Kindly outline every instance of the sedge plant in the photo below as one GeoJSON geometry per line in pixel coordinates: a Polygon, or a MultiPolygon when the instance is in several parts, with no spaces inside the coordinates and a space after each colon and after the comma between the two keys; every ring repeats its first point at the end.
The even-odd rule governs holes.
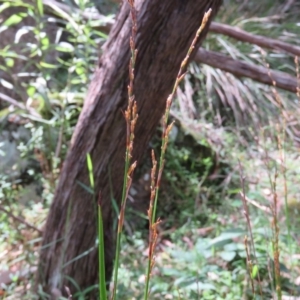
{"type": "Polygon", "coordinates": [[[182,81],[186,74],[185,70],[191,55],[196,45],[198,39],[200,35],[203,31],[209,20],[212,11],[210,8],[204,15],[203,19],[199,28],[189,48],[185,57],[181,63],[179,71],[177,76],[171,93],[168,97],[166,103],[166,107],[165,112],[163,118],[163,123],[161,151],[158,166],[158,170],[157,179],[156,176],[157,162],[154,155],[154,152],[152,152],[152,164],[153,166],[151,174],[151,190],[150,203],[148,212],[149,224],[149,241],[148,260],[148,264],[146,274],[146,282],[144,294],[144,299],[147,300],[149,297],[149,284],[152,270],[155,262],[154,253],[155,248],[157,240],[157,226],[160,221],[156,219],[156,215],[158,198],[160,185],[163,171],[165,163],[165,155],[167,148],[168,144],[169,134],[172,129],[174,122],[169,124],[169,118],[171,106],[176,92],[181,81],[182,81]]]}
{"type": "MultiPolygon", "coordinates": [[[[292,243],[291,228],[291,224],[288,207],[288,190],[286,170],[285,151],[286,136],[288,119],[287,113],[285,109],[284,104],[277,90],[277,83],[272,77],[269,64],[265,61],[265,53],[261,50],[263,61],[268,71],[268,75],[272,81],[272,88],[271,90],[275,100],[280,110],[282,122],[282,129],[279,122],[275,126],[277,130],[277,146],[280,154],[279,157],[281,169],[281,174],[283,178],[284,200],[284,208],[285,220],[287,227],[288,251],[292,254],[291,247],[292,243]]],[[[271,169],[268,175],[272,193],[271,217],[272,241],[271,240],[274,265],[273,270],[274,277],[275,289],[274,293],[278,300],[282,300],[282,284],[281,279],[280,256],[280,248],[279,244],[280,228],[279,224],[278,209],[280,205],[278,197],[277,186],[277,182],[279,175],[277,168],[273,177],[271,174],[271,169]]],[[[299,82],[299,72],[298,59],[295,58],[296,73],[298,82],[299,82]]],[[[299,88],[297,88],[297,95],[299,99],[299,88]]],[[[265,162],[265,163],[267,167],[267,162],[265,162]]]]}
{"type": "Polygon", "coordinates": [[[134,131],[138,116],[137,111],[137,105],[134,99],[133,87],[134,83],[134,71],[137,53],[135,45],[136,35],[137,29],[136,12],[134,4],[134,0],[127,0],[130,6],[130,10],[132,22],[132,30],[130,40],[131,57],[129,67],[129,75],[128,96],[128,105],[126,110],[124,114],[125,116],[127,130],[126,131],[126,144],[125,163],[123,185],[122,195],[121,202],[121,206],[119,214],[117,236],[115,259],[114,268],[113,286],[112,299],[116,299],[116,293],[118,278],[119,261],[123,226],[125,216],[125,212],[126,202],[131,185],[132,181],[132,177],[134,170],[136,166],[136,162],[131,163],[132,153],[133,149],[134,135],[134,131]]]}

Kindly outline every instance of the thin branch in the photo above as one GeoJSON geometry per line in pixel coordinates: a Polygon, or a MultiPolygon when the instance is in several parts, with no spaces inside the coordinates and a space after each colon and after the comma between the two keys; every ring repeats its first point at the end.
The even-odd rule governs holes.
{"type": "Polygon", "coordinates": [[[25,106],[25,105],[18,101],[14,99],[9,96],[2,93],[0,93],[0,99],[1,99],[6,102],[7,102],[12,105],[19,108],[20,109],[29,112],[32,116],[37,117],[42,117],[33,109],[25,106]]]}
{"type": "Polygon", "coordinates": [[[16,216],[12,213],[6,209],[2,206],[0,204],[0,211],[4,212],[6,214],[13,219],[23,224],[28,227],[28,228],[33,229],[38,232],[42,234],[43,232],[43,231],[33,225],[29,223],[25,220],[22,218],[18,216],[16,216]]]}
{"type": "Polygon", "coordinates": [[[230,73],[238,77],[246,77],[267,85],[273,86],[273,82],[275,81],[277,87],[291,92],[296,93],[298,85],[296,77],[294,77],[286,73],[279,71],[273,71],[261,66],[254,65],[244,62],[233,59],[225,55],[216,52],[204,50],[205,49],[200,48],[194,58],[196,62],[205,64],[215,68],[217,68],[230,73]]]}
{"type": "Polygon", "coordinates": [[[254,206],[267,213],[271,215],[271,209],[268,207],[260,204],[254,200],[253,200],[249,198],[244,194],[242,193],[244,192],[240,192],[241,197],[248,202],[254,206]]]}
{"type": "Polygon", "coordinates": [[[271,49],[279,50],[293,55],[294,56],[300,56],[300,47],[287,43],[281,41],[277,39],[273,39],[265,36],[255,35],[247,32],[237,27],[229,26],[229,25],[212,22],[209,29],[212,32],[225,35],[233,38],[243,42],[251,43],[264,48],[271,49]]]}

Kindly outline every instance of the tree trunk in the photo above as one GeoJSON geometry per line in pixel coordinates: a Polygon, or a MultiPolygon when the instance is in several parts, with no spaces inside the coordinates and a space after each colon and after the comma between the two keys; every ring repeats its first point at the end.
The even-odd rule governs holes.
{"type": "MultiPolygon", "coordinates": [[[[62,170],[53,203],[51,207],[45,229],[40,258],[37,283],[55,299],[56,295],[65,293],[65,285],[74,293],[78,290],[69,278],[73,279],[82,290],[96,284],[98,279],[98,271],[96,239],[96,206],[92,197],[82,185],[89,186],[89,178],[86,165],[86,154],[91,153],[93,162],[96,196],[101,190],[105,237],[105,255],[107,279],[111,279],[114,253],[114,234],[112,228],[112,195],[119,204],[123,179],[126,127],[123,112],[127,105],[128,66],[130,56],[129,39],[131,31],[131,23],[128,4],[124,1],[96,70],[72,139],[70,149],[62,170]]],[[[138,53],[135,71],[135,98],[137,102],[139,117],[135,133],[134,160],[140,159],[165,109],[165,101],[171,90],[181,63],[206,11],[212,7],[214,16],[221,4],[222,0],[170,0],[166,1],[156,0],[138,0],[136,4],[138,12],[137,25],[138,25],[137,44],[138,53]]],[[[89,299],[96,299],[97,288],[90,293],[89,299]]],[[[203,40],[207,32],[205,29],[198,44],[203,40]]]]}

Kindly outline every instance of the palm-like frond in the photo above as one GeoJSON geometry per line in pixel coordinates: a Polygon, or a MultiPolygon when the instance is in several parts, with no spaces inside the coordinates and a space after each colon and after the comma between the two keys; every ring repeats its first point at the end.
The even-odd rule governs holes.
{"type": "MultiPolygon", "coordinates": [[[[179,94],[179,105],[175,110],[189,123],[188,119],[200,120],[201,112],[206,112],[205,118],[217,128],[221,126],[231,126],[235,125],[238,130],[251,136],[263,127],[270,127],[269,132],[272,133],[272,125],[280,123],[291,138],[298,142],[299,137],[299,122],[296,116],[299,112],[297,95],[258,83],[248,78],[238,78],[227,72],[206,65],[198,66],[193,64],[190,68],[193,89],[185,81],[183,89],[179,94]],[[200,90],[206,87],[207,94],[205,96],[200,90]],[[185,99],[193,99],[195,106],[191,108],[191,100],[187,101],[185,99]],[[187,114],[186,111],[194,111],[193,115],[187,114]]],[[[291,1],[265,1],[258,3],[254,1],[246,1],[241,5],[237,5],[234,0],[225,1],[223,8],[219,15],[219,22],[233,25],[252,33],[275,38],[292,44],[299,45],[299,40],[296,39],[300,24],[297,25],[296,12],[300,12],[300,5],[291,1]]],[[[221,52],[234,59],[256,65],[264,66],[273,70],[283,71],[296,77],[294,57],[276,50],[268,50],[268,52],[253,44],[239,42],[224,35],[210,34],[204,46],[208,49],[221,52]]]]}

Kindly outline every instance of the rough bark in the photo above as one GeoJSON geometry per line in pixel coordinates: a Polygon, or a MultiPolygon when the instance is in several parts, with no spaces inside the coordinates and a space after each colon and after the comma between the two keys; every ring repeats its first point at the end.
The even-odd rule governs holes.
{"type": "MultiPolygon", "coordinates": [[[[96,215],[95,204],[91,195],[78,182],[89,185],[86,163],[86,154],[91,152],[97,196],[101,190],[103,215],[105,231],[105,252],[107,278],[111,277],[114,252],[114,236],[112,228],[113,217],[111,193],[119,203],[123,177],[125,144],[125,122],[122,112],[127,106],[128,65],[130,54],[129,43],[130,23],[128,4],[124,2],[111,32],[103,54],[95,73],[71,143],[69,153],[63,167],[59,182],[46,225],[40,259],[37,283],[43,286],[45,291],[52,294],[54,299],[60,292],[64,294],[64,286],[68,286],[73,294],[77,290],[66,276],[73,278],[82,290],[96,283],[98,277],[97,250],[95,246],[96,228],[96,215]]],[[[212,8],[215,15],[223,0],[171,0],[167,1],[153,0],[141,0],[137,2],[138,16],[138,25],[137,44],[138,52],[134,93],[137,101],[139,116],[135,134],[134,160],[139,160],[156,128],[164,111],[166,98],[170,92],[182,60],[201,22],[204,12],[212,8]]],[[[95,299],[95,289],[88,299],[95,299]]],[[[207,30],[201,35],[200,42],[204,39],[207,30]]]]}

